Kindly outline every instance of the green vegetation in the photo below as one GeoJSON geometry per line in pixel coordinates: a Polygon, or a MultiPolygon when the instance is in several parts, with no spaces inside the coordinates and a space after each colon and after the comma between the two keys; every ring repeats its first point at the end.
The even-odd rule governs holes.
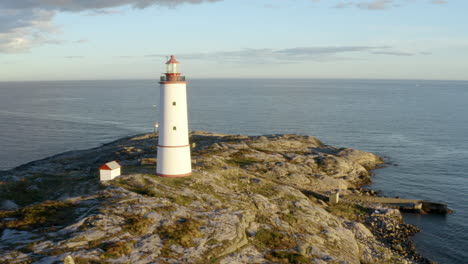
{"type": "Polygon", "coordinates": [[[199,230],[203,225],[201,221],[197,219],[191,218],[182,218],[172,225],[168,226],[163,226],[159,232],[161,238],[165,240],[164,242],[165,246],[169,246],[173,244],[179,244],[184,247],[194,247],[195,245],[192,239],[202,236],[199,230]]]}
{"type": "Polygon", "coordinates": [[[105,259],[112,258],[118,258],[122,256],[130,254],[132,250],[132,244],[131,242],[123,241],[118,241],[116,242],[105,243],[100,246],[105,251],[101,254],[101,258],[105,259]]]}
{"type": "Polygon", "coordinates": [[[188,206],[189,205],[193,202],[193,198],[188,196],[181,195],[175,194],[175,195],[167,197],[171,202],[184,206],[188,206]]]}
{"type": "Polygon", "coordinates": [[[256,188],[255,187],[255,192],[262,195],[266,197],[270,197],[279,195],[280,193],[276,187],[277,185],[273,183],[265,183],[260,186],[256,188]]]}
{"type": "Polygon", "coordinates": [[[372,212],[371,209],[364,207],[360,205],[356,204],[341,202],[340,203],[331,205],[326,208],[327,211],[337,216],[345,218],[353,221],[360,220],[372,212]]]}
{"type": "Polygon", "coordinates": [[[275,263],[286,264],[305,264],[312,263],[311,257],[307,257],[302,255],[295,252],[276,251],[272,251],[272,252],[266,254],[265,257],[266,259],[271,261],[275,263]]]}
{"type": "Polygon", "coordinates": [[[111,182],[114,186],[118,186],[128,190],[142,195],[154,197],[161,197],[160,193],[156,191],[154,187],[155,187],[148,179],[142,178],[134,178],[136,177],[128,178],[124,178],[120,177],[111,182]]]}
{"type": "Polygon", "coordinates": [[[127,231],[133,235],[144,235],[147,231],[148,227],[152,224],[153,224],[153,220],[148,218],[143,217],[134,215],[130,215],[125,217],[126,221],[124,225],[123,223],[122,230],[127,231]]]}
{"type": "Polygon", "coordinates": [[[212,239],[208,240],[206,244],[209,245],[217,245],[221,243],[221,242],[215,239],[212,239]]]}
{"type": "Polygon", "coordinates": [[[76,264],[98,264],[103,262],[99,262],[85,258],[79,257],[75,257],[73,258],[75,263],[76,264]]]}
{"type": "Polygon", "coordinates": [[[61,190],[62,194],[68,190],[76,187],[78,182],[82,183],[88,179],[88,175],[85,175],[70,177],[70,174],[60,174],[56,175],[46,174],[36,174],[27,178],[23,178],[18,181],[0,184],[0,199],[11,200],[21,206],[25,206],[34,203],[52,199],[56,199],[57,194],[57,190],[61,190]]]}
{"type": "Polygon", "coordinates": [[[260,243],[256,245],[264,248],[279,249],[288,249],[293,247],[296,245],[294,241],[291,237],[286,234],[271,230],[267,229],[259,229],[255,236],[256,241],[260,243]]]}
{"type": "Polygon", "coordinates": [[[171,188],[181,188],[190,186],[190,184],[194,182],[193,178],[196,177],[196,174],[193,174],[189,177],[170,178],[155,176],[151,178],[163,186],[173,187],[171,188]]]}
{"type": "Polygon", "coordinates": [[[172,205],[164,205],[162,206],[161,206],[154,208],[155,213],[156,212],[163,213],[167,213],[175,211],[177,208],[176,206],[172,205]]]}
{"type": "Polygon", "coordinates": [[[129,190],[142,195],[153,197],[162,197],[162,195],[154,189],[154,186],[143,186],[145,187],[137,188],[130,188],[129,190]]]}
{"type": "Polygon", "coordinates": [[[281,220],[285,221],[291,225],[292,226],[298,222],[298,220],[296,216],[291,211],[288,213],[284,213],[280,214],[280,216],[281,220]]]}
{"type": "Polygon", "coordinates": [[[239,182],[239,180],[241,169],[240,169],[237,167],[230,167],[232,168],[222,169],[217,169],[212,171],[212,173],[217,174],[223,177],[224,180],[228,180],[237,183],[239,182]]]}
{"type": "MultiPolygon", "coordinates": [[[[150,174],[137,177],[133,175],[130,177],[120,177],[112,181],[111,184],[117,186],[124,188],[128,190],[143,194],[144,196],[147,193],[151,195],[151,191],[147,190],[150,188],[155,189],[153,188],[158,187],[159,183],[163,187],[181,188],[189,186],[193,182],[194,174],[190,177],[173,178],[169,178],[161,177],[150,174]]],[[[153,168],[154,171],[154,165],[153,168]]]]}
{"type": "Polygon", "coordinates": [[[194,179],[182,178],[172,178],[168,179],[161,177],[156,177],[149,179],[147,175],[142,177],[133,177],[119,178],[115,180],[111,183],[115,186],[118,186],[133,192],[143,195],[158,198],[164,198],[168,199],[172,202],[181,205],[185,206],[190,205],[193,201],[192,197],[185,196],[166,188],[167,186],[175,188],[181,188],[185,186],[189,186],[190,182],[194,179]]]}
{"type": "Polygon", "coordinates": [[[246,157],[246,153],[247,154],[250,152],[248,150],[244,150],[242,149],[231,155],[230,156],[228,160],[225,161],[228,163],[237,166],[244,166],[252,164],[258,162],[258,160],[250,157],[246,157]]]}
{"type": "Polygon", "coordinates": [[[257,215],[256,213],[255,220],[255,222],[260,223],[266,224],[270,224],[271,222],[271,218],[268,216],[264,214],[260,214],[260,211],[257,215]]]}
{"type": "Polygon", "coordinates": [[[151,175],[155,174],[155,165],[153,164],[140,164],[138,165],[129,165],[125,166],[122,170],[123,173],[128,174],[144,174],[151,175]]]}
{"type": "Polygon", "coordinates": [[[196,183],[190,186],[191,190],[195,190],[204,194],[209,194],[216,198],[217,199],[222,202],[227,202],[226,197],[219,193],[217,193],[213,186],[209,184],[197,183],[196,183]]]}
{"type": "Polygon", "coordinates": [[[256,149],[256,150],[268,153],[271,153],[271,150],[277,149],[278,147],[278,146],[274,140],[273,142],[270,138],[269,141],[270,142],[261,145],[261,146],[258,145],[253,148],[256,149]]]}
{"type": "Polygon", "coordinates": [[[244,166],[253,164],[254,163],[258,162],[258,160],[252,158],[244,157],[234,157],[236,158],[231,157],[231,159],[225,161],[229,164],[240,166],[244,166]]]}
{"type": "Polygon", "coordinates": [[[29,206],[13,212],[0,212],[0,218],[14,218],[14,220],[0,222],[0,230],[5,228],[24,229],[28,229],[41,226],[49,227],[53,227],[57,225],[65,225],[74,219],[74,215],[73,212],[74,208],[73,204],[59,201],[46,201],[39,204],[29,206]]]}

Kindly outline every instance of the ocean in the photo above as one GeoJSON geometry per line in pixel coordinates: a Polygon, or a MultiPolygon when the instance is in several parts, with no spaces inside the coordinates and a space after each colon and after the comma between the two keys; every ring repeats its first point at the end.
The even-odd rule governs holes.
{"type": "MultiPolygon", "coordinates": [[[[188,82],[189,129],[224,133],[253,135],[294,133],[314,136],[328,144],[354,148],[375,153],[384,158],[393,165],[375,171],[372,188],[383,191],[385,195],[431,200],[446,203],[457,212],[446,216],[405,214],[405,220],[423,230],[413,238],[420,253],[432,260],[441,263],[468,263],[468,154],[468,81],[382,80],[276,79],[195,79],[188,82]]],[[[129,135],[151,132],[158,116],[159,86],[156,80],[116,80],[107,81],[0,82],[0,170],[6,170],[27,162],[39,159],[65,151],[89,148],[129,135]]]]}

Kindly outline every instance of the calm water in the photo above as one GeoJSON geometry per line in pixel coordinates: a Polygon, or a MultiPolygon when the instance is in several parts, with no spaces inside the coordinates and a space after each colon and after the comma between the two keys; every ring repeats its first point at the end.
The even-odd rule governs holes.
{"type": "MultiPolygon", "coordinates": [[[[458,212],[445,217],[437,216],[405,215],[407,221],[417,225],[424,230],[414,238],[418,248],[426,256],[441,263],[467,263],[468,256],[468,166],[468,82],[444,81],[329,80],[193,80],[188,84],[190,129],[239,134],[259,134],[292,133],[313,135],[329,144],[356,148],[381,155],[398,165],[376,171],[373,188],[382,189],[386,195],[445,202],[458,212]]],[[[158,112],[158,85],[155,81],[139,80],[135,81],[88,81],[0,83],[0,169],[8,169],[23,163],[68,150],[88,148],[128,135],[152,131],[158,112]]]]}

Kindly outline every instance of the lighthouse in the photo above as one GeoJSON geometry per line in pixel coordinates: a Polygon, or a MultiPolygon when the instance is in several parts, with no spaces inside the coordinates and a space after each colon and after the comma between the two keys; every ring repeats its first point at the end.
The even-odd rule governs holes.
{"type": "Polygon", "coordinates": [[[182,177],[192,175],[190,148],[188,136],[188,125],[187,106],[186,85],[185,76],[181,76],[180,67],[180,63],[176,60],[173,54],[170,59],[166,63],[166,71],[165,76],[161,76],[160,83],[160,101],[159,130],[159,135],[157,153],[157,163],[156,174],[163,177],[182,177]]]}

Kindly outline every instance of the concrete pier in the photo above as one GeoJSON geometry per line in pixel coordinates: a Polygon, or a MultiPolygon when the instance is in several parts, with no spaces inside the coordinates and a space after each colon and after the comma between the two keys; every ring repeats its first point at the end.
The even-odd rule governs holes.
{"type": "Polygon", "coordinates": [[[407,199],[396,198],[365,196],[348,195],[342,198],[342,199],[349,202],[381,204],[385,206],[399,209],[403,211],[422,213],[445,214],[454,212],[445,204],[432,202],[423,200],[407,199]]]}

